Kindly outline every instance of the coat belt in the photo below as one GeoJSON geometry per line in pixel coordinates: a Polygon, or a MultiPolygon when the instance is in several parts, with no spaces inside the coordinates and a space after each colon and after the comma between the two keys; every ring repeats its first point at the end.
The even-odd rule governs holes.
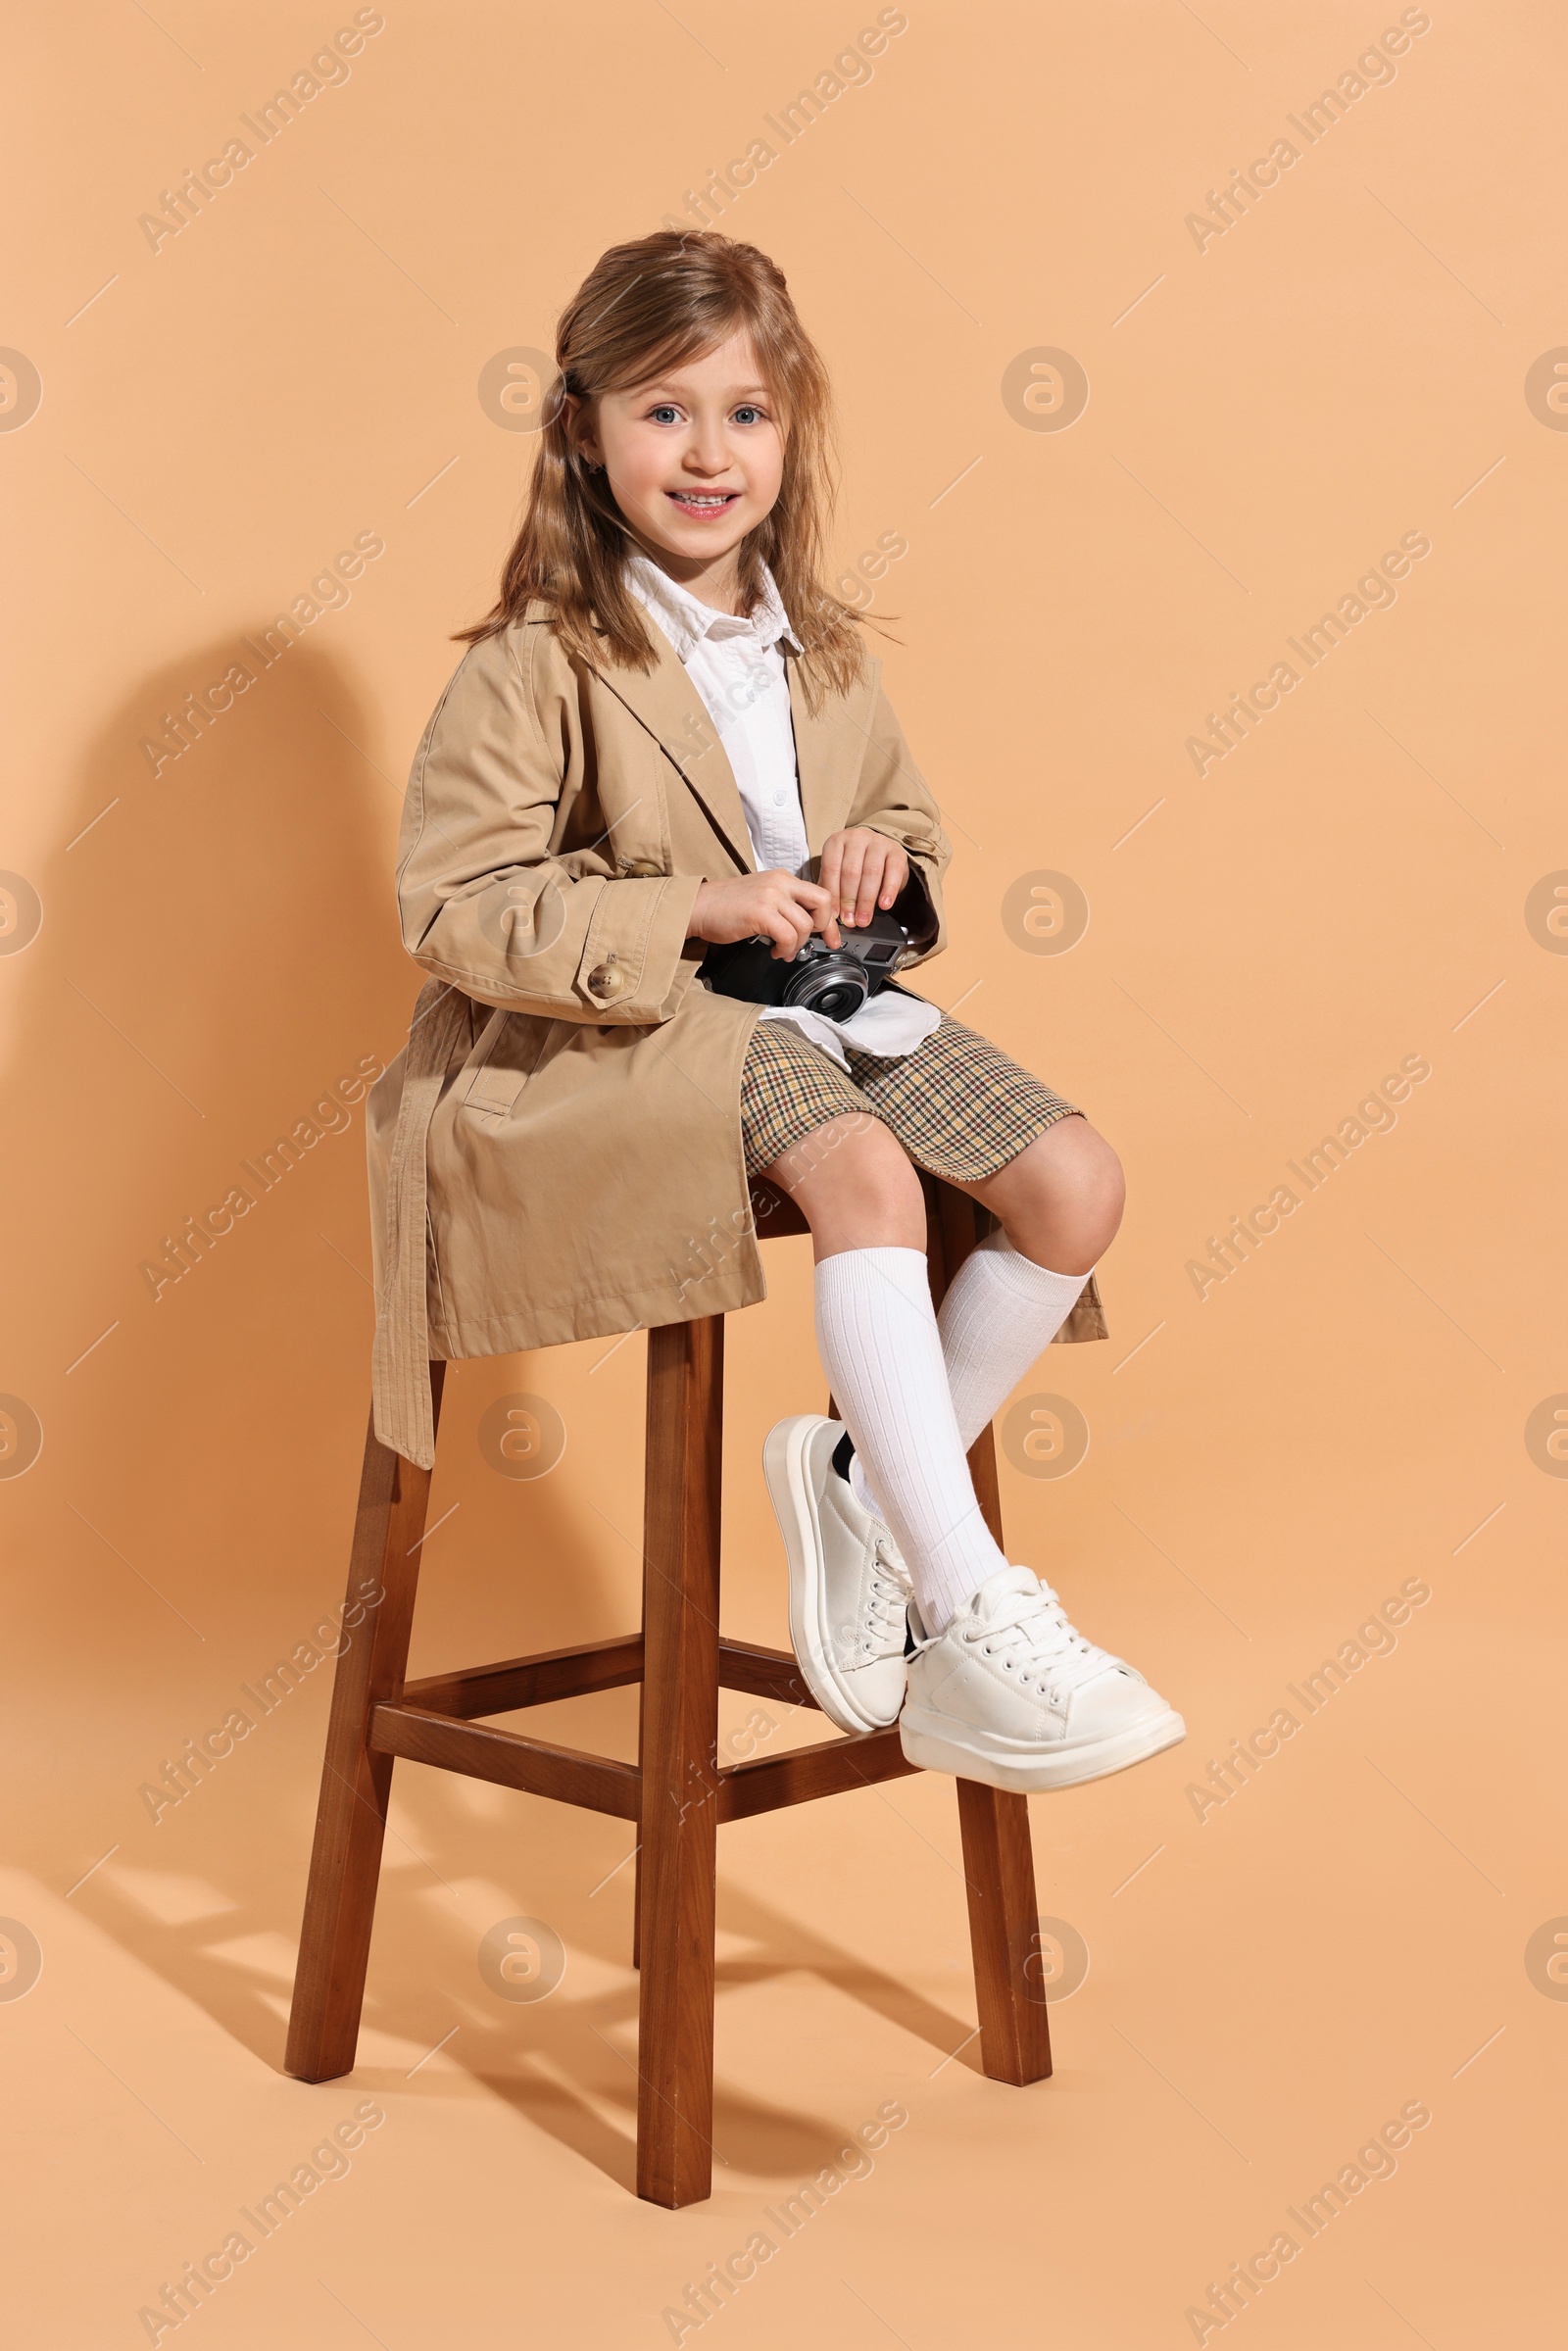
{"type": "Polygon", "coordinates": [[[375,1434],[382,1444],[424,1470],[434,1468],[435,1429],[431,1403],[426,1288],[427,1136],[444,1081],[459,1046],[466,1054],[471,1043],[471,1000],[446,982],[431,979],[422,988],[412,1015],[397,1124],[388,1165],[383,1292],[379,1298],[372,1360],[372,1409],[375,1434]]]}

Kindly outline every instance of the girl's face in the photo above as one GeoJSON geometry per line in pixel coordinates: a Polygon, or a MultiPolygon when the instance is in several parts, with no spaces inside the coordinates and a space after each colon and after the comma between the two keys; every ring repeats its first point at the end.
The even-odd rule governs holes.
{"type": "Polygon", "coordinates": [[[771,510],[780,492],[785,442],[778,406],[764,384],[749,335],[741,331],[704,357],[689,361],[632,389],[605,393],[579,430],[578,445],[588,459],[605,466],[610,489],[633,533],[664,569],[706,600],[732,602],[735,549],[771,510]]]}

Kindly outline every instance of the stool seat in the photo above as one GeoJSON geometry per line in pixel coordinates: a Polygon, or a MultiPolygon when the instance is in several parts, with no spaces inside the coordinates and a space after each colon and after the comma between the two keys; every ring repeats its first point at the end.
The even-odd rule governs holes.
{"type": "MultiPolygon", "coordinates": [[[[719,1633],[719,1500],[724,1316],[715,1314],[649,1331],[642,1630],[616,1638],[408,1681],[406,1670],[431,1475],[367,1435],[349,1576],[347,1615],[377,1587],[383,1595],[338,1658],[284,2068],[313,2082],[348,2074],[355,2062],[394,1758],[432,1766],[638,1823],[633,1962],[640,1967],[637,2194],[671,2209],[710,2194],[714,1920],[717,1825],[912,1773],[895,1726],[723,1766],[717,1762],[717,1690],[725,1688],[798,1706],[815,1706],[792,1654],[731,1640],[719,1633]],[[635,1683],[642,1687],[637,1766],[504,1730],[482,1718],[635,1683]]],[[[984,2072],[1020,2086],[1052,2072],[1026,1797],[956,1781],[984,2072]]],[[[928,1262],[937,1300],[990,1218],[964,1193],[926,1177],[928,1262]]],[[[760,1182],[751,1195],[760,1239],[808,1231],[789,1200],[760,1182]]],[[[988,1428],[969,1454],[978,1499],[999,1544],[1002,1539],[993,1438],[988,1428]]],[[[430,1362],[431,1396],[437,1434],[446,1364],[430,1362]]]]}

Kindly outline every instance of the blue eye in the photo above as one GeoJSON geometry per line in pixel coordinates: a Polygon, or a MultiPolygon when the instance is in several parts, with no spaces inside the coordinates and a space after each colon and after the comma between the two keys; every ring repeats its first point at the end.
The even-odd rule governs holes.
{"type": "Polygon", "coordinates": [[[742,423],[764,420],[760,410],[748,404],[738,408],[735,414],[735,419],[742,423]]]}
{"type": "Polygon", "coordinates": [[[677,418],[679,413],[674,404],[665,403],[659,406],[651,414],[652,419],[660,421],[670,420],[677,418]]]}

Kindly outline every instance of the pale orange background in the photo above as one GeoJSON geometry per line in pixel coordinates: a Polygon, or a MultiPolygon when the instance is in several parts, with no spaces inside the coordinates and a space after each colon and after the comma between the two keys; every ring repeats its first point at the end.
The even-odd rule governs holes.
{"type": "MultiPolygon", "coordinates": [[[[1529,890],[1566,864],[1558,685],[1567,444],[1526,406],[1526,370],[1568,337],[1561,262],[1564,23],[1554,7],[1433,4],[1431,29],[1242,222],[1200,254],[1183,220],[1398,16],[1359,5],[909,5],[907,27],[725,219],[780,261],[837,382],[846,461],[839,565],[896,530],[909,549],[877,589],[892,700],[952,822],[954,948],[927,982],[1086,1109],[1125,1157],[1131,1205],[1102,1273],[1111,1344],[1054,1350],[1021,1393],[1065,1395],[1090,1423],[1089,1457],[1061,1482],[1003,1471],[1010,1545],[1184,1711],[1188,1742],[1134,1773],[1032,1803],[1041,1907],[1086,1939],[1089,1979],[1054,2011],[1055,2079],[1017,2092],[975,2070],[966,1940],[953,1788],[931,1776],[724,1830],[713,2199],[673,2217],[630,2194],[635,2003],[626,1826],[401,1765],[357,2076],[309,2089],[278,2071],[327,1703],[325,1667],[156,1827],[137,1790],[340,1598],[367,1402],[371,1310],[361,1114],[155,1304],[137,1266],[363,1055],[396,1051],[418,978],[398,943],[390,873],[407,761],[509,541],[531,442],[486,416],[475,386],[497,351],[550,345],[557,312],[605,244],[650,229],[831,61],[872,8],[414,6],[156,258],[136,222],[353,12],[105,0],[14,23],[6,343],[38,367],[43,405],[1,444],[13,666],[1,861],[40,893],[43,930],[0,970],[8,1028],[8,1306],[0,1383],[41,1417],[42,1456],[0,1494],[10,1566],[4,1675],[12,1828],[0,1902],[43,1946],[38,1984],[0,2010],[18,2344],[143,2342],[137,2312],[367,2095],[387,2124],[189,2324],[208,2346],[666,2343],[662,2312],[889,2098],[910,2122],[703,2330],[724,2344],[1177,2346],[1187,2311],[1411,2099],[1433,2122],[1236,2323],[1254,2349],[1516,2346],[1552,2330],[1565,2008],[1526,1975],[1529,1936],[1568,1908],[1561,1855],[1562,1487],[1526,1451],[1526,1417],[1563,1387],[1559,960],[1525,925],[1529,890]],[[204,742],[152,777],[137,738],[366,529],[387,552],[204,742]],[[1183,741],[1411,529],[1433,552],[1241,749],[1198,778],[1183,741]],[[1184,1265],[1410,1053],[1432,1077],[1254,1258],[1200,1303],[1184,1265]],[[1186,1788],[1411,1576],[1433,1598],[1245,1791],[1199,1823],[1186,1788]],[[554,1924],[569,1964],[547,2002],[504,2004],[478,1975],[479,1938],[515,1913],[554,1924]],[[1092,396],[1070,430],[1025,431],[1002,402],[1004,370],[1040,346],[1074,354],[1092,396]],[[1022,953],[1001,917],[1008,887],[1039,868],[1074,877],[1092,919],[1070,954],[1022,953]]],[[[643,1341],[462,1365],[449,1385],[414,1670],[612,1634],[636,1617],[643,1341]],[[569,1432],[560,1468],[531,1485],[494,1476],[473,1441],[486,1402],[521,1389],[550,1398],[569,1432]]],[[[770,1299],[730,1323],[726,1623],[783,1643],[783,1562],[758,1470],[769,1422],[820,1403],[805,1242],[769,1252],[770,1299]]],[[[558,1710],[551,1735],[630,1750],[632,1692],[558,1710]]]]}

